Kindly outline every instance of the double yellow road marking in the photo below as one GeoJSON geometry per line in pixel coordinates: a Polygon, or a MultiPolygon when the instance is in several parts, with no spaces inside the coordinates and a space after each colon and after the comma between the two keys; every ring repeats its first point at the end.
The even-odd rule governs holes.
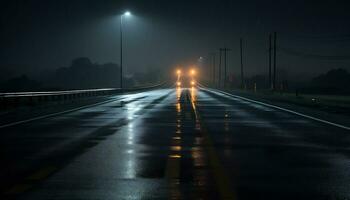
{"type": "Polygon", "coordinates": [[[195,94],[191,92],[191,104],[195,115],[196,121],[196,128],[198,125],[198,127],[203,135],[204,143],[204,147],[208,155],[209,164],[212,170],[213,175],[217,185],[221,198],[224,199],[231,200],[236,199],[236,197],[233,186],[230,181],[228,176],[226,175],[225,170],[221,163],[219,158],[216,152],[213,144],[209,134],[207,130],[202,122],[195,103],[197,99],[192,95],[196,95],[195,94]]]}
{"type": "MultiPolygon", "coordinates": [[[[225,199],[229,200],[236,199],[236,197],[233,186],[230,181],[230,180],[225,171],[216,152],[209,133],[207,131],[202,122],[195,103],[196,101],[195,94],[192,90],[188,97],[190,101],[196,122],[195,126],[196,130],[200,130],[202,134],[203,138],[203,147],[208,157],[208,163],[214,178],[218,191],[220,195],[221,199],[225,199]]],[[[165,175],[169,182],[170,190],[170,199],[182,199],[180,187],[180,176],[181,168],[180,163],[182,155],[181,154],[181,120],[179,117],[182,111],[180,102],[178,101],[176,108],[178,116],[176,126],[176,133],[173,137],[171,143],[170,152],[167,163],[165,175]]]]}
{"type": "Polygon", "coordinates": [[[17,184],[13,186],[4,193],[6,195],[12,196],[13,195],[17,195],[27,191],[31,189],[36,184],[40,181],[46,178],[57,170],[59,168],[52,166],[48,166],[39,170],[28,176],[24,179],[22,183],[17,184]]]}

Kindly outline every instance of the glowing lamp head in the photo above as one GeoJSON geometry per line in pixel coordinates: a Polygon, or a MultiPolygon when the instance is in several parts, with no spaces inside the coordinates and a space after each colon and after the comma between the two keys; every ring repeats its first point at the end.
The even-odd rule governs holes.
{"type": "Polygon", "coordinates": [[[178,81],[176,84],[179,88],[181,86],[181,82],[178,81]]]}
{"type": "Polygon", "coordinates": [[[195,81],[191,81],[191,84],[192,86],[195,85],[195,81]]]}
{"type": "Polygon", "coordinates": [[[132,14],[128,11],[127,11],[123,14],[126,16],[130,16],[132,14]]]}
{"type": "Polygon", "coordinates": [[[181,74],[181,70],[178,69],[176,72],[178,76],[179,75],[181,74]]]}

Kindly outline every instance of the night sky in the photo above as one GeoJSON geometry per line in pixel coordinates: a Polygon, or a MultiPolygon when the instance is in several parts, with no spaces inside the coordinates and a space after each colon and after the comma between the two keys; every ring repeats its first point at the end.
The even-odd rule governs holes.
{"type": "Polygon", "coordinates": [[[268,56],[267,52],[269,33],[276,31],[278,35],[278,67],[288,73],[290,77],[306,77],[323,73],[330,69],[341,67],[350,70],[350,5],[344,1],[306,1],[292,0],[270,1],[255,0],[233,1],[144,0],[138,1],[96,0],[6,0],[1,2],[1,31],[0,64],[1,68],[9,68],[13,71],[24,73],[29,73],[66,66],[76,57],[88,57],[94,62],[102,63],[111,62],[119,63],[119,14],[129,9],[133,15],[125,20],[125,64],[128,73],[151,68],[171,68],[178,65],[186,66],[195,63],[200,56],[207,59],[210,52],[218,52],[218,48],[225,46],[232,49],[229,55],[229,61],[230,73],[239,73],[239,38],[244,37],[244,54],[246,70],[249,75],[267,72],[268,56]]]}

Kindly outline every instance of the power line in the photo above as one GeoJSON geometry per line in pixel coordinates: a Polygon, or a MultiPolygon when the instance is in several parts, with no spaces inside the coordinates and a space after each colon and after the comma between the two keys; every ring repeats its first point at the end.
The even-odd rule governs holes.
{"type": "Polygon", "coordinates": [[[278,47],[278,50],[281,52],[289,55],[301,57],[310,59],[323,60],[350,60],[350,55],[326,55],[312,54],[295,50],[293,49],[282,47],[278,47]]]}
{"type": "Polygon", "coordinates": [[[244,77],[243,62],[243,38],[241,38],[240,41],[240,54],[241,70],[241,86],[243,89],[244,85],[244,77]]]}
{"type": "Polygon", "coordinates": [[[336,34],[330,35],[324,35],[306,34],[293,34],[295,35],[287,34],[280,34],[280,37],[282,37],[282,39],[287,38],[288,40],[292,39],[309,40],[316,41],[314,40],[332,41],[350,41],[350,33],[346,33],[348,34],[340,34],[334,35],[336,34]]]}

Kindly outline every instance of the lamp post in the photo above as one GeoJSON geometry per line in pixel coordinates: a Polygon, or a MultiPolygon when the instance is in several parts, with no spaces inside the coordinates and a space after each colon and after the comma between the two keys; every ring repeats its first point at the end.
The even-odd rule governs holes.
{"type": "Polygon", "coordinates": [[[129,16],[132,14],[128,11],[127,11],[121,15],[120,18],[120,88],[123,89],[123,16],[129,16]]]}

